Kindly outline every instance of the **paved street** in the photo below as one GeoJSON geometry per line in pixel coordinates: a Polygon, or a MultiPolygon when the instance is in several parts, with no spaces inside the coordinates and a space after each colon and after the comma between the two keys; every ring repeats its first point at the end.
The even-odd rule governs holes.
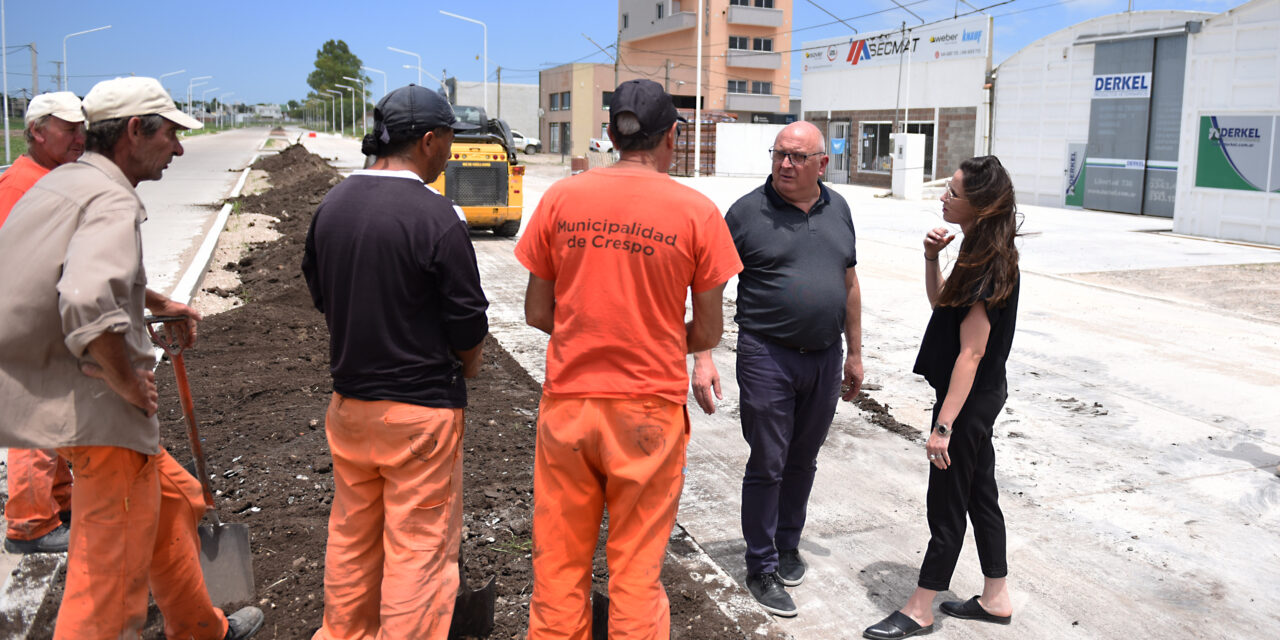
{"type": "MultiPolygon", "coordinates": [[[[938,619],[950,637],[1056,638],[1071,632],[1086,637],[1188,637],[1205,635],[1206,623],[1224,635],[1280,628],[1280,577],[1259,569],[1258,559],[1277,557],[1280,483],[1273,472],[1280,455],[1280,322],[1143,292],[1101,287],[1072,277],[1073,273],[1210,265],[1280,262],[1280,251],[1166,236],[1169,220],[1024,206],[1023,263],[1023,300],[1010,368],[1011,399],[996,430],[999,467],[1010,537],[1011,584],[1019,615],[1008,629],[938,619]]],[[[780,624],[800,639],[850,638],[906,601],[927,539],[923,501],[928,471],[921,444],[884,431],[851,405],[842,405],[822,456],[803,550],[813,567],[804,585],[793,590],[802,615],[780,624]]],[[[909,203],[873,197],[879,190],[839,186],[855,210],[863,297],[867,382],[880,387],[870,393],[904,423],[925,429],[933,392],[910,370],[929,311],[923,291],[920,239],[926,229],[942,224],[936,202],[909,203]]],[[[679,522],[737,580],[745,579],[738,525],[740,479],[747,452],[737,419],[733,361],[734,328],[731,321],[716,357],[727,396],[712,417],[693,409],[694,434],[679,522]]],[[[511,255],[512,241],[475,237],[496,337],[539,379],[543,374],[545,338],[523,324],[521,303],[526,274],[511,255]]],[[[759,181],[709,178],[687,181],[725,208],[759,181]]],[[[971,545],[963,556],[950,595],[963,599],[981,590],[981,577],[971,545]]],[[[536,180],[526,180],[527,196],[536,200],[536,180]]]]}

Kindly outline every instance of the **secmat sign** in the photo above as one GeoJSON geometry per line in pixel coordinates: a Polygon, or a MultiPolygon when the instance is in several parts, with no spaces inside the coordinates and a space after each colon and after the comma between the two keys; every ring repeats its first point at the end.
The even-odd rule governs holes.
{"type": "Polygon", "coordinates": [[[896,64],[903,58],[909,55],[914,63],[986,56],[989,35],[989,18],[979,16],[917,28],[895,29],[806,43],[802,52],[803,71],[847,69],[896,64]]]}

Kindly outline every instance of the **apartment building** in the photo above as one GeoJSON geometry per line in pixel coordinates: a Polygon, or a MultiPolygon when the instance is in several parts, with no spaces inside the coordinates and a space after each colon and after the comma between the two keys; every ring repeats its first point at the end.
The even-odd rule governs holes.
{"type": "MultiPolygon", "coordinates": [[[[590,138],[607,138],[610,96],[617,83],[642,77],[661,83],[672,96],[678,108],[693,109],[696,105],[697,0],[619,0],[618,26],[620,56],[616,64],[571,63],[541,71],[539,83],[539,129],[546,151],[580,156],[588,152],[590,138]]],[[[796,119],[790,101],[790,58],[792,21],[791,0],[704,0],[702,109],[733,114],[739,122],[784,123],[796,119]]]]}
{"type": "MultiPolygon", "coordinates": [[[[785,114],[789,111],[792,0],[703,0],[702,67],[703,109],[720,110],[736,113],[740,122],[786,122],[785,114]]],[[[698,0],[619,0],[618,19],[621,79],[648,78],[663,84],[681,108],[694,108],[696,103],[697,27],[698,0]]]]}

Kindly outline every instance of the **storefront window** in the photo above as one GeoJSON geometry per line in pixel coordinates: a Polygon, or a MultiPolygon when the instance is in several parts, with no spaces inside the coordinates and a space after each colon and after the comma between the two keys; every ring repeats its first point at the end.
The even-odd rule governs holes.
{"type": "Polygon", "coordinates": [[[891,170],[891,123],[861,123],[858,171],[879,172],[887,172],[891,170]]]}

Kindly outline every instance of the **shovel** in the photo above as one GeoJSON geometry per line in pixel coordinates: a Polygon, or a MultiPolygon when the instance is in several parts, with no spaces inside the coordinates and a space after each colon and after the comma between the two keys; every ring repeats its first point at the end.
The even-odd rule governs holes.
{"type": "Polygon", "coordinates": [[[496,576],[490,576],[483,587],[473,590],[469,588],[460,553],[458,564],[460,583],[447,640],[464,640],[474,638],[488,638],[492,632],[494,627],[496,592],[495,584],[496,576]]]}
{"type": "Polygon", "coordinates": [[[173,365],[187,427],[197,477],[200,481],[207,507],[206,516],[208,522],[201,523],[197,529],[200,545],[200,560],[206,586],[215,607],[251,600],[255,594],[248,525],[240,523],[223,523],[218,516],[210,487],[190,390],[182,354],[183,348],[179,340],[166,341],[154,329],[154,324],[186,320],[185,317],[149,317],[145,321],[153,342],[169,356],[173,365]]]}

